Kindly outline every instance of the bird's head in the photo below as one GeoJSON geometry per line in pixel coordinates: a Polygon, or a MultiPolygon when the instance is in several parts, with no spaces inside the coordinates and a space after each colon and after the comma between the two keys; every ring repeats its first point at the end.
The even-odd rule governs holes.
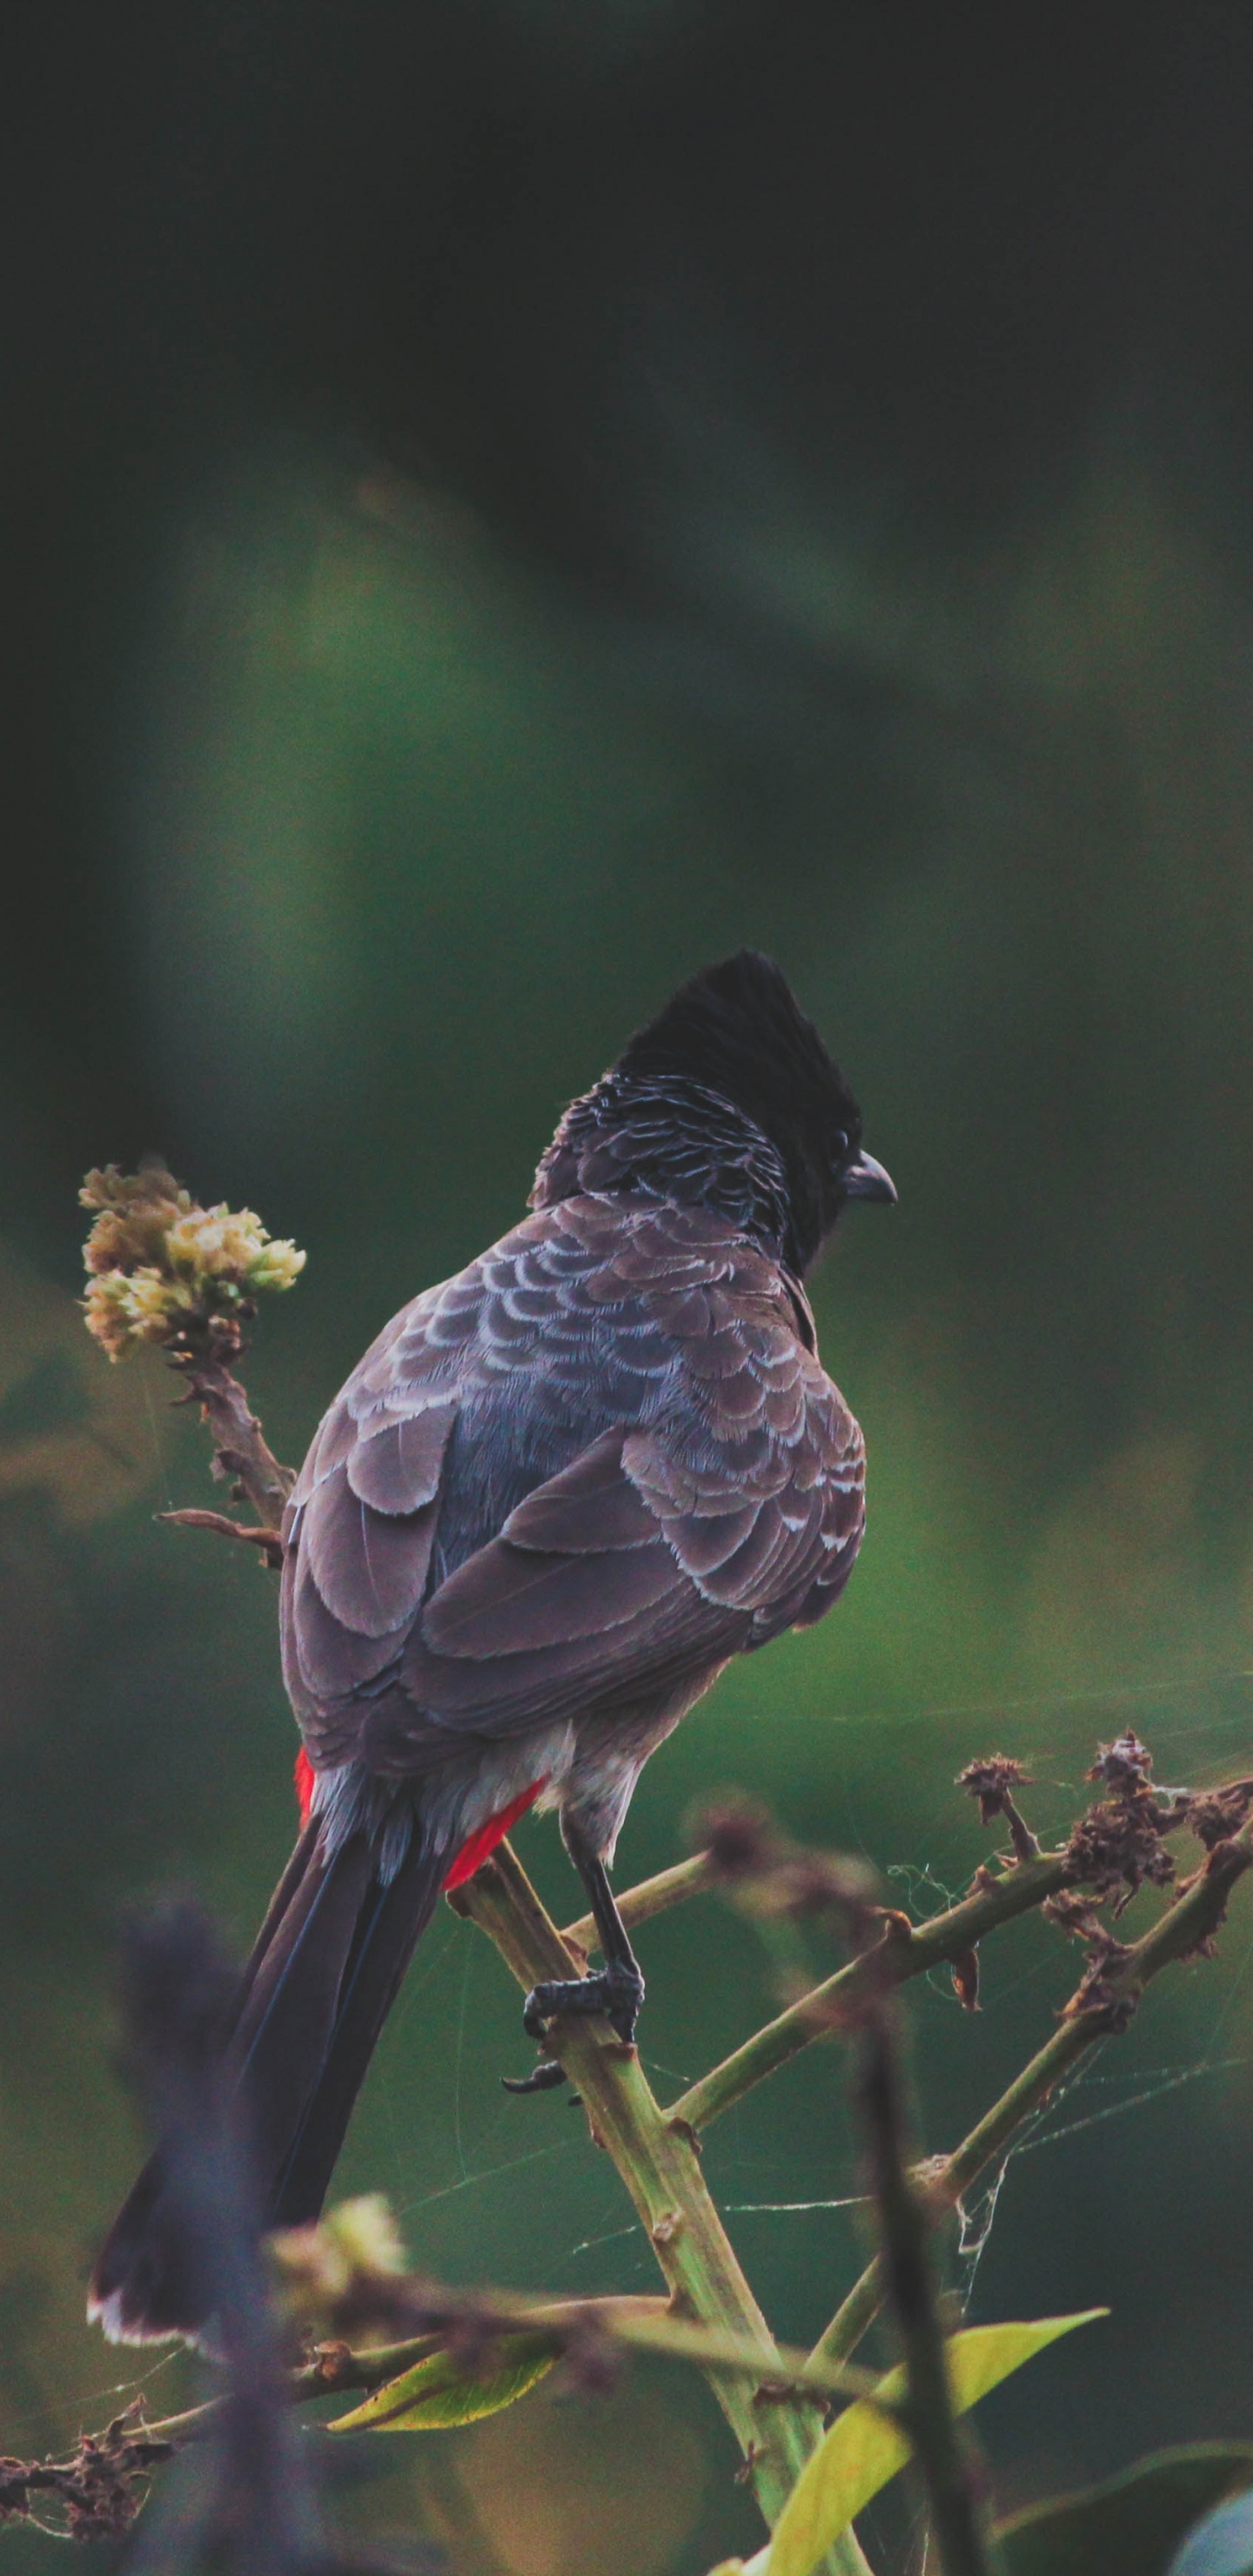
{"type": "Polygon", "coordinates": [[[885,1169],[863,1149],[859,1105],[776,964],[756,952],[743,950],[694,976],[629,1043],[598,1085],[568,1110],[540,1167],[533,1203],[545,1205],[577,1188],[651,1191],[723,1208],[775,1237],[790,1269],[801,1276],[849,1199],[895,1201],[897,1193],[885,1169]]]}

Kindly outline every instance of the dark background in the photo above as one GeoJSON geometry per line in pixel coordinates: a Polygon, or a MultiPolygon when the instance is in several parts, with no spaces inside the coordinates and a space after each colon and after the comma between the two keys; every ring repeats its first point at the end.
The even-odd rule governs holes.
{"type": "MultiPolygon", "coordinates": [[[[849,1067],[901,1209],[851,1220],[817,1286],[826,1355],[867,1427],[872,1521],[862,1568],[830,1626],[733,1673],[646,1776],[621,1851],[628,1879],[677,1857],[691,1800],[731,1779],[767,1790],[793,1828],[868,1852],[921,1911],[963,1885],[986,1842],[950,1781],[997,1742],[1030,1758],[1042,1825],[1071,1813],[1094,1742],[1134,1719],[1171,1782],[1250,1767],[1250,1144],[1253,21],[1237,7],[1051,13],[614,0],[76,7],[43,0],[6,16],[3,803],[7,890],[0,1062],[0,1596],[4,1626],[0,1831],[0,2448],[31,2450],[103,2419],[119,2366],[79,2322],[84,2265],[134,2153],[111,2057],[111,1962],[122,1901],[180,1878],[207,1890],[243,1943],[287,1845],[291,1749],[264,1577],[152,1517],[203,1492],[203,1446],[146,1359],[110,1373],[75,1316],[82,1169],[156,1146],[203,1197],[246,1202],[310,1248],[307,1279],[265,1319],[247,1376],[279,1449],[296,1457],[339,1379],[392,1308],[511,1222],[557,1113],[682,974],[745,939],[777,953],[849,1067]]],[[[1248,1915],[1238,1904],[1221,1959],[1164,1987],[1010,2170],[969,2296],[976,2319],[1109,2302],[1114,2313],[984,2410],[1001,2495],[1113,2469],[1153,2439],[1249,2434],[1248,1915]]],[[[650,2260],[564,2102],[506,2103],[495,2077],[524,2059],[513,1998],[484,1944],[448,1917],[423,1949],[343,2163],[343,2186],[391,2191],[418,2259],[457,2277],[591,2289],[650,2282],[650,2260]]],[[[364,2515],[454,2532],[463,2576],[694,2576],[753,2529],[713,2407],[684,2382],[640,2370],[610,2419],[539,2399],[481,2432],[399,2444],[364,2515]]],[[[710,2137],[709,2174],[779,2332],[816,2333],[860,2259],[856,2212],[759,2208],[856,2193],[838,2058],[816,2052],[710,2137]]],[[[985,2016],[962,2019],[942,1980],[912,2001],[925,2144],[947,2145],[1044,2035],[1075,1971],[1054,1937],[1024,1928],[989,1963],[985,2016]]],[[[695,1909],[648,1934],[645,2057],[674,2090],[771,2006],[770,1966],[746,1926],[695,1909]]],[[[522,1840],[555,1904],[576,1912],[551,1825],[522,1840]]],[[[14,2569],[41,2571],[52,2544],[5,2535],[14,2569]]]]}

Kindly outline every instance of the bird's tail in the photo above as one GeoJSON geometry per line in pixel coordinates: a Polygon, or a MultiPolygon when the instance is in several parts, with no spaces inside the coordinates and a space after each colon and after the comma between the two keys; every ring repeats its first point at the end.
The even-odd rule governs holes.
{"type": "MultiPolygon", "coordinates": [[[[447,1857],[424,1848],[417,1832],[401,1865],[386,1882],[379,1872],[377,1846],[354,1834],[327,1858],[316,1817],[307,1824],[277,1890],[243,1974],[227,2045],[243,2100],[245,2133],[266,2227],[297,2225],[318,2216],[369,2061],[419,1935],[431,1919],[447,1857]]],[[[115,2341],[138,2342],[199,2335],[208,2323],[163,2150],[160,2146],[140,2175],[110,2232],[92,2277],[89,2312],[115,2341]]]]}

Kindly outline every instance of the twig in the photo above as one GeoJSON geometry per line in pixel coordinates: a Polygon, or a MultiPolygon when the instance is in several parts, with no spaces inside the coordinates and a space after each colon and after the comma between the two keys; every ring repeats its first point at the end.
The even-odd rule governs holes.
{"type": "MultiPolygon", "coordinates": [[[[290,2404],[301,2404],[343,2393],[369,2394],[438,2351],[447,2338],[438,2331],[425,2331],[388,2344],[373,2343],[358,2351],[338,2339],[318,2346],[311,2359],[287,2372],[282,2391],[290,2404]]],[[[671,2305],[665,2297],[630,2297],[530,2303],[493,2291],[476,2295],[476,2309],[514,2324],[537,2316],[553,2322],[555,2331],[571,2331],[575,2320],[605,2329],[609,2312],[633,2310],[668,2317],[671,2305]]],[[[200,2436],[220,2411],[224,2400],[218,2395],[174,2415],[137,2424],[132,2439],[163,2440],[173,2445],[200,2436]]],[[[449,2305],[459,2302],[457,2292],[448,2292],[449,2305]]]]}
{"type": "Polygon", "coordinates": [[[977,1799],[984,1825],[1002,1817],[1008,1827],[1015,1857],[1020,1862],[1027,1862],[1039,1856],[1040,1845],[1018,1808],[1012,1795],[1013,1788],[1021,1784],[1029,1784],[1028,1777],[1018,1759],[998,1754],[969,1763],[958,1776],[955,1785],[965,1790],[977,1799]]]}
{"type": "Polygon", "coordinates": [[[283,1562],[283,1542],[279,1528],[249,1525],[235,1521],[228,1515],[197,1507],[187,1507],[160,1512],[156,1517],[164,1523],[208,1530],[233,1540],[240,1541],[263,1548],[267,1564],[277,1570],[283,1562]]]}
{"type": "Polygon", "coordinates": [[[137,2563],[151,2576],[192,2567],[230,2519],[240,2566],[292,2571],[315,2558],[321,2523],[304,2455],[285,2415],[277,2338],[258,2246],[256,2197],[246,2134],[221,2053],[221,2032],[236,1982],[204,1916],[187,1903],[167,1905],[131,1930],[126,2023],[131,2060],[160,2149],[157,2207],[170,2234],[189,2297],[215,2321],[215,2339],[226,2366],[227,2391],[215,2422],[208,2476],[167,2483],[145,2523],[137,2563]]]}
{"type": "Polygon", "coordinates": [[[960,1958],[992,1930],[1039,1905],[1070,1883],[1073,1873],[1065,1851],[1015,1865],[944,1913],[907,1933],[893,1916],[878,1948],[859,1955],[758,2032],[683,2094],[666,2114],[700,2132],[753,2088],[819,2037],[851,2018],[883,1981],[896,1985],[944,1962],[960,1958]]]}
{"type": "MultiPolygon", "coordinates": [[[[1200,1950],[1220,1926],[1232,1887],[1253,1863],[1253,1821],[1251,1817],[1238,1834],[1216,1845],[1196,1875],[1144,1936],[1110,1961],[1096,1984],[1086,1975],[1063,2012],[1057,2030],[951,2154],[923,2168],[919,2176],[935,2214],[951,2209],[1031,2114],[1046,2101],[1065,2071],[1099,2040],[1126,2027],[1146,1987],[1167,1966],[1200,1950]]],[[[882,2306],[885,2276],[878,2256],[861,2275],[813,2349],[812,2362],[843,2362],[851,2354],[882,2306]]]]}
{"type": "Polygon", "coordinates": [[[126,2416],[116,2418],[101,2434],[82,2436],[72,2459],[32,2462],[0,2457],[0,2524],[33,2519],[32,2496],[51,2496],[64,2513],[67,2532],[74,2540],[121,2538],[129,2528],[146,2494],[151,2471],[172,2457],[174,2444],[126,2416]]]}
{"type": "MultiPolygon", "coordinates": [[[[691,2363],[713,2372],[729,2371],[761,2382],[763,2356],[759,2344],[670,2314],[651,2317],[626,2315],[606,2320],[606,2333],[624,2346],[691,2363]]],[[[903,2412],[881,2394],[881,2374],[844,2365],[817,2364],[800,2347],[772,2344],[768,2385],[782,2393],[792,2389],[827,2399],[838,2398],[870,2404],[893,2416],[903,2412]]]]}
{"type": "MultiPolygon", "coordinates": [[[[616,1903],[624,1923],[632,1927],[722,1883],[710,1853],[702,1851],[686,1861],[672,1866],[619,1895],[616,1903]]],[[[589,1913],[561,1930],[561,1940],[591,1955],[599,1946],[599,1934],[593,1917],[589,1913]]]]}
{"type": "MultiPolygon", "coordinates": [[[[372,2394],[446,2347],[451,2334],[471,2320],[478,2334],[551,2331],[556,2356],[589,2332],[615,2344],[760,2383],[767,2367],[771,2389],[801,2391],[817,2399],[867,2402],[894,2416],[904,2411],[883,2397],[880,2374],[848,2365],[817,2363],[800,2347],[769,2344],[702,2325],[676,2313],[671,2299],[661,2296],[620,2295],[581,2300],[532,2298],[490,2288],[467,2295],[416,2280],[412,2285],[416,2305],[446,2305],[451,2323],[394,2342],[355,2349],[337,2340],[319,2346],[311,2360],[288,2372],[280,2387],[288,2403],[300,2404],[346,2393],[372,2394]]],[[[226,2400],[218,2395],[169,2417],[121,2419],[103,2435],[84,2437],[94,2451],[115,2438],[126,2445],[121,2455],[130,2471],[170,2456],[175,2447],[205,2435],[220,2417],[226,2400]]],[[[6,2461],[2,2467],[34,2485],[54,2486],[78,2473],[75,2463],[31,2465],[6,2461]]],[[[387,2284],[394,2297],[408,2286],[398,2281],[387,2284]]]]}
{"type": "Polygon", "coordinates": [[[864,2039],[858,2095],[868,2137],[871,2177],[883,2241],[882,2264],[886,2293],[899,2333],[909,2397],[909,2430],[927,2497],[942,2576],[990,2576],[992,2562],[968,2467],[966,2447],[953,2410],[944,2343],[931,2277],[927,2214],[904,2161],[902,2105],[886,1996],[879,2011],[870,2015],[864,2039]]]}
{"type": "MultiPolygon", "coordinates": [[[[854,2021],[867,2000],[885,1984],[900,1984],[941,1964],[963,1961],[990,1932],[1083,1880],[1084,1870],[1071,1844],[1060,1850],[1016,1860],[995,1880],[981,1871],[972,1891],[956,1905],[919,1926],[908,1928],[900,1915],[888,1915],[880,1946],[862,1953],[753,2035],[670,2106],[668,2117],[685,2120],[699,2133],[757,2084],[822,2035],[854,2021]]],[[[1157,1832],[1170,1834],[1187,1820],[1188,1809],[1157,1817],[1157,1832]]]]}

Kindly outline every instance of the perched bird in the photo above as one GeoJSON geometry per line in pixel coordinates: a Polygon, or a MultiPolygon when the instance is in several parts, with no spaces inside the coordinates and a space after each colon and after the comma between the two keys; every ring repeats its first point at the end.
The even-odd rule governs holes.
{"type": "MultiPolygon", "coordinates": [[[[294,1489],[286,1519],[281,1614],[284,1677],[301,1732],[302,1832],[245,1969],[230,2039],[268,2225],[296,2225],[318,2215],[381,2026],[441,1889],[464,1881],[529,1805],[554,1808],[601,1933],[603,1970],[532,1993],[523,2018],[536,2038],[557,2014],[601,2012],[631,2040],[644,1987],[606,1873],[641,1766],[732,1657],[823,1616],[846,1584],[864,1531],[864,1445],[857,1423],[820,1363],[803,1276],[848,1200],[896,1198],[888,1174],[862,1148],[858,1106],[775,964],[744,951],[691,979],[563,1118],[539,1165],[527,1218],[455,1278],[420,1295],[385,1327],[323,1419],[294,1489]]],[[[189,2276],[159,2148],[117,2219],[96,2266],[90,2311],[115,2339],[139,2341],[201,2331],[205,2293],[189,2276]]],[[[561,2078],[542,2066],[519,2090],[561,2078]]]]}

